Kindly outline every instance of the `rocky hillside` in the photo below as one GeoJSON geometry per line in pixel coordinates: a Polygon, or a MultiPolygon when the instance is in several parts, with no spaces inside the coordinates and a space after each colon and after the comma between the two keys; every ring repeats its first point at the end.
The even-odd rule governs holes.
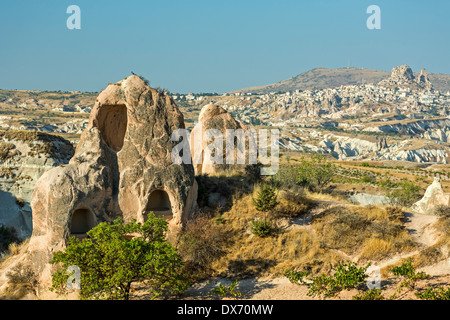
{"type": "Polygon", "coordinates": [[[30,203],[34,187],[36,182],[44,172],[52,168],[68,162],[73,155],[74,151],[72,144],[68,141],[58,136],[40,132],[8,130],[10,131],[0,131],[0,224],[9,227],[14,227],[19,238],[25,238],[31,236],[31,212],[30,203]]]}
{"type": "MultiPolygon", "coordinates": [[[[344,85],[358,85],[368,83],[377,83],[382,80],[389,77],[390,72],[363,68],[340,68],[336,69],[320,68],[315,68],[288,79],[276,83],[240,89],[230,93],[246,93],[267,94],[271,92],[282,92],[300,90],[312,90],[338,87],[344,85]]],[[[446,92],[450,90],[450,75],[435,73],[429,73],[429,79],[434,85],[435,89],[446,92]]],[[[421,73],[418,72],[413,74],[417,76],[421,73]]]]}

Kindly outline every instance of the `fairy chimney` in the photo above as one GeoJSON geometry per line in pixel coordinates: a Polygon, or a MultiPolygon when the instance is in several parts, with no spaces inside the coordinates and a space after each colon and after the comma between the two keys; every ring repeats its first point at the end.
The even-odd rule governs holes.
{"type": "Polygon", "coordinates": [[[132,75],[119,82],[110,85],[100,93],[91,112],[87,129],[82,134],[73,157],[67,165],[51,169],[42,176],[36,184],[31,204],[33,215],[33,232],[30,240],[29,251],[36,269],[43,277],[49,279],[50,269],[48,262],[54,252],[64,249],[69,236],[85,237],[87,231],[100,222],[113,220],[121,216],[126,223],[135,218],[138,222],[144,222],[150,210],[164,217],[169,223],[168,239],[172,239],[189,219],[196,205],[197,187],[192,164],[174,164],[171,158],[171,150],[177,142],[171,141],[171,135],[174,130],[185,127],[183,116],[170,96],[149,87],[146,82],[136,75],[132,75]]]}
{"type": "MultiPolygon", "coordinates": [[[[255,145],[255,131],[245,125],[234,119],[230,113],[220,106],[215,104],[208,104],[202,108],[197,122],[192,131],[190,142],[191,153],[196,174],[213,174],[217,172],[227,170],[250,163],[249,158],[250,147],[255,145]],[[243,163],[239,163],[238,156],[238,152],[242,152],[243,156],[243,163]],[[232,142],[227,145],[227,138],[232,142]]],[[[256,161],[255,152],[252,152],[253,160],[256,161]]]]}

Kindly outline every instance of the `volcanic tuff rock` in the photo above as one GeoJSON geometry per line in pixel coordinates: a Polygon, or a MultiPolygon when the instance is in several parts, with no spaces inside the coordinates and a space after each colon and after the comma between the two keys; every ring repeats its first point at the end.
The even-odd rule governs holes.
{"type": "Polygon", "coordinates": [[[149,87],[140,77],[133,75],[117,83],[109,85],[98,97],[90,115],[88,128],[82,134],[74,156],[67,165],[47,171],[36,184],[31,205],[33,212],[33,231],[29,247],[30,256],[36,270],[42,275],[41,280],[46,282],[50,277],[51,269],[48,262],[54,251],[63,249],[70,234],[80,237],[85,236],[86,232],[100,222],[122,217],[125,222],[135,219],[139,222],[144,222],[148,212],[152,211],[161,215],[169,221],[169,240],[173,237],[189,218],[196,205],[197,185],[194,176],[194,170],[191,164],[176,164],[171,161],[171,150],[176,144],[171,138],[172,131],[184,127],[184,119],[171,97],[149,87]]]}
{"type": "Polygon", "coordinates": [[[420,73],[417,78],[414,75],[412,70],[409,66],[405,65],[400,65],[402,66],[394,67],[392,70],[390,77],[379,82],[379,85],[397,86],[408,85],[414,85],[417,87],[429,90],[432,88],[431,82],[429,80],[425,69],[422,69],[420,73]]]}
{"type": "Polygon", "coordinates": [[[447,206],[450,205],[450,193],[445,193],[440,182],[438,178],[435,178],[433,182],[427,189],[422,199],[412,205],[411,209],[412,209],[420,213],[432,213],[434,208],[439,205],[443,205],[447,206]]]}
{"type": "Polygon", "coordinates": [[[30,204],[35,183],[45,172],[59,165],[68,163],[74,152],[74,148],[70,142],[60,137],[40,132],[33,132],[9,130],[7,131],[0,131],[0,224],[15,229],[19,238],[24,239],[31,236],[32,226],[32,216],[30,204]]]}
{"type": "MultiPolygon", "coordinates": [[[[199,121],[194,127],[192,131],[190,143],[192,157],[196,174],[208,174],[232,168],[237,162],[237,151],[233,158],[233,164],[226,164],[226,152],[231,150],[227,150],[226,145],[226,130],[242,130],[243,133],[249,129],[248,127],[235,120],[227,111],[218,105],[214,104],[208,104],[203,107],[199,115],[199,121]]],[[[237,146],[235,139],[233,142],[233,149],[237,146]]]]}

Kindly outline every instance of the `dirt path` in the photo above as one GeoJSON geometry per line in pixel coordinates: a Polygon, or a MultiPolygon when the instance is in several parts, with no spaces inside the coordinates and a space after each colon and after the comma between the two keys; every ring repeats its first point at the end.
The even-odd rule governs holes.
{"type": "Polygon", "coordinates": [[[406,229],[408,230],[415,241],[421,245],[425,247],[433,245],[437,240],[439,236],[436,232],[433,226],[437,221],[438,217],[434,215],[428,215],[410,212],[405,212],[406,219],[405,224],[406,229]]]}

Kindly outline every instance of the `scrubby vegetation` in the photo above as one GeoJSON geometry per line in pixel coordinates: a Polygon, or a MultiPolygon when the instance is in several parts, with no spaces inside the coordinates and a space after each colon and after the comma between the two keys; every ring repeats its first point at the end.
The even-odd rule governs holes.
{"type": "MultiPolygon", "coordinates": [[[[225,208],[220,208],[220,213],[204,215],[194,233],[189,226],[179,240],[178,246],[187,261],[202,261],[203,277],[220,276],[240,278],[265,274],[282,275],[287,268],[313,276],[330,273],[339,264],[348,263],[349,257],[355,257],[359,263],[375,262],[400,253],[411,252],[418,248],[412,237],[404,227],[405,215],[401,206],[378,207],[374,206],[364,207],[347,204],[339,199],[340,205],[322,206],[336,196],[330,178],[335,167],[323,156],[311,159],[302,158],[296,163],[290,161],[280,167],[277,175],[255,179],[247,179],[245,174],[253,171],[248,168],[239,175],[226,177],[233,183],[226,183],[223,192],[230,204],[225,208]],[[208,259],[193,258],[196,250],[198,255],[206,255],[208,259]],[[188,245],[194,238],[196,245],[188,245]],[[201,232],[200,225],[205,229],[201,232]]],[[[199,196],[201,200],[202,189],[221,193],[215,176],[199,176],[199,196]]],[[[401,184],[387,184],[390,189],[398,188],[408,194],[411,190],[405,181],[403,188],[401,184]]],[[[412,188],[414,195],[418,188],[412,188]]]]}
{"type": "Polygon", "coordinates": [[[306,280],[302,278],[310,274],[299,273],[288,270],[284,273],[292,283],[305,284],[309,286],[308,296],[314,296],[331,297],[336,296],[339,292],[360,286],[365,284],[365,282],[368,277],[366,271],[370,264],[363,267],[358,267],[355,263],[349,262],[351,263],[342,263],[333,268],[331,276],[323,274],[306,280]]]}
{"type": "MultiPolygon", "coordinates": [[[[37,131],[30,131],[8,130],[6,131],[0,130],[0,139],[8,141],[18,141],[28,143],[30,150],[28,153],[29,156],[36,156],[41,155],[47,157],[56,157],[59,153],[63,158],[67,157],[69,158],[73,156],[74,152],[74,148],[70,142],[60,136],[37,131]]],[[[0,160],[5,160],[19,154],[19,152],[16,148],[13,142],[0,142],[0,160]]]]}
{"type": "MultiPolygon", "coordinates": [[[[391,206],[357,206],[344,201],[333,187],[332,173],[336,168],[325,158],[319,157],[314,160],[303,158],[296,162],[290,159],[289,164],[282,165],[275,176],[261,176],[257,165],[213,175],[197,175],[199,213],[188,222],[165,258],[175,258],[167,266],[171,265],[172,270],[161,268],[164,272],[178,280],[171,284],[176,289],[173,293],[181,293],[187,286],[186,277],[194,282],[217,277],[224,277],[235,281],[229,286],[222,285],[210,292],[217,297],[238,297],[237,285],[239,280],[251,276],[286,276],[293,283],[309,286],[309,296],[327,298],[336,297],[341,291],[356,290],[355,300],[368,300],[395,299],[405,290],[414,290],[414,283],[425,279],[412,266],[423,266],[421,260],[437,261],[442,258],[441,247],[447,244],[450,227],[450,207],[439,207],[436,212],[439,217],[439,227],[443,235],[436,247],[422,250],[405,228],[406,218],[402,202],[396,202],[391,206]],[[402,253],[412,252],[418,250],[411,260],[388,271],[401,280],[398,295],[386,296],[382,289],[367,289],[365,285],[368,266],[402,253]]],[[[61,267],[55,276],[53,289],[59,292],[69,275],[65,272],[67,266],[73,264],[81,266],[88,277],[81,281],[90,281],[79,294],[83,298],[93,298],[126,299],[130,297],[130,286],[132,282],[151,283],[155,296],[165,294],[165,284],[160,286],[161,272],[128,277],[134,269],[109,268],[102,276],[95,272],[86,271],[95,263],[112,262],[127,265],[125,258],[135,257],[137,262],[146,255],[137,253],[134,249],[145,249],[148,244],[139,240],[128,240],[120,238],[133,230],[144,235],[138,227],[122,227],[114,222],[114,232],[102,224],[90,231],[91,240],[72,240],[64,253],[57,253],[53,262],[61,267]],[[93,247],[99,244],[105,249],[111,246],[111,259],[100,258],[102,250],[93,247]],[[113,255],[122,250],[128,252],[127,257],[113,255]],[[89,261],[80,257],[80,252],[90,257],[89,261]],[[113,278],[119,282],[112,282],[107,279],[113,278]]],[[[389,177],[374,175],[379,188],[385,190],[400,190],[396,197],[405,195],[405,201],[409,201],[420,192],[411,181],[392,182],[389,177]]],[[[448,296],[448,288],[433,287],[418,291],[416,297],[420,299],[442,299],[448,296]]],[[[159,235],[164,235],[164,229],[161,223],[159,235]]],[[[160,236],[156,236],[156,243],[162,244],[160,236]]]]}
{"type": "MultiPolygon", "coordinates": [[[[404,288],[410,291],[414,291],[416,283],[420,280],[427,279],[431,277],[424,272],[416,272],[415,268],[412,264],[411,259],[410,259],[398,266],[389,269],[400,280],[394,293],[388,297],[385,296],[382,287],[376,288],[369,288],[366,284],[369,274],[367,273],[370,263],[364,266],[359,267],[353,262],[339,264],[328,274],[321,274],[318,276],[310,277],[310,272],[301,272],[288,269],[283,275],[288,278],[291,283],[308,286],[309,290],[307,294],[310,296],[319,296],[323,298],[327,298],[334,297],[343,291],[356,288],[358,293],[353,296],[353,300],[384,300],[388,299],[393,300],[397,298],[404,288]]],[[[450,288],[445,288],[441,286],[436,287],[428,287],[414,292],[415,296],[420,299],[433,300],[450,300],[450,288]]]]}
{"type": "Polygon", "coordinates": [[[384,209],[376,207],[335,207],[326,210],[318,217],[313,225],[317,233],[321,235],[321,242],[323,247],[340,250],[349,255],[358,255],[361,260],[375,260],[400,252],[406,252],[415,248],[412,238],[399,221],[397,216],[391,213],[396,211],[393,209],[384,209]]]}
{"type": "Polygon", "coordinates": [[[37,289],[38,285],[37,274],[33,270],[30,265],[27,265],[19,263],[10,271],[7,274],[8,281],[9,285],[5,293],[10,299],[19,299],[23,297],[29,293],[37,294],[37,289]]]}
{"type": "Polygon", "coordinates": [[[222,297],[228,297],[226,296],[235,297],[239,297],[243,294],[242,293],[236,289],[238,285],[238,282],[239,281],[235,280],[228,286],[221,284],[212,290],[211,289],[210,295],[216,295],[222,297]]]}
{"type": "Polygon", "coordinates": [[[18,152],[19,151],[15,150],[15,146],[13,143],[5,142],[1,142],[0,145],[0,160],[4,161],[15,156],[18,152]]]}

